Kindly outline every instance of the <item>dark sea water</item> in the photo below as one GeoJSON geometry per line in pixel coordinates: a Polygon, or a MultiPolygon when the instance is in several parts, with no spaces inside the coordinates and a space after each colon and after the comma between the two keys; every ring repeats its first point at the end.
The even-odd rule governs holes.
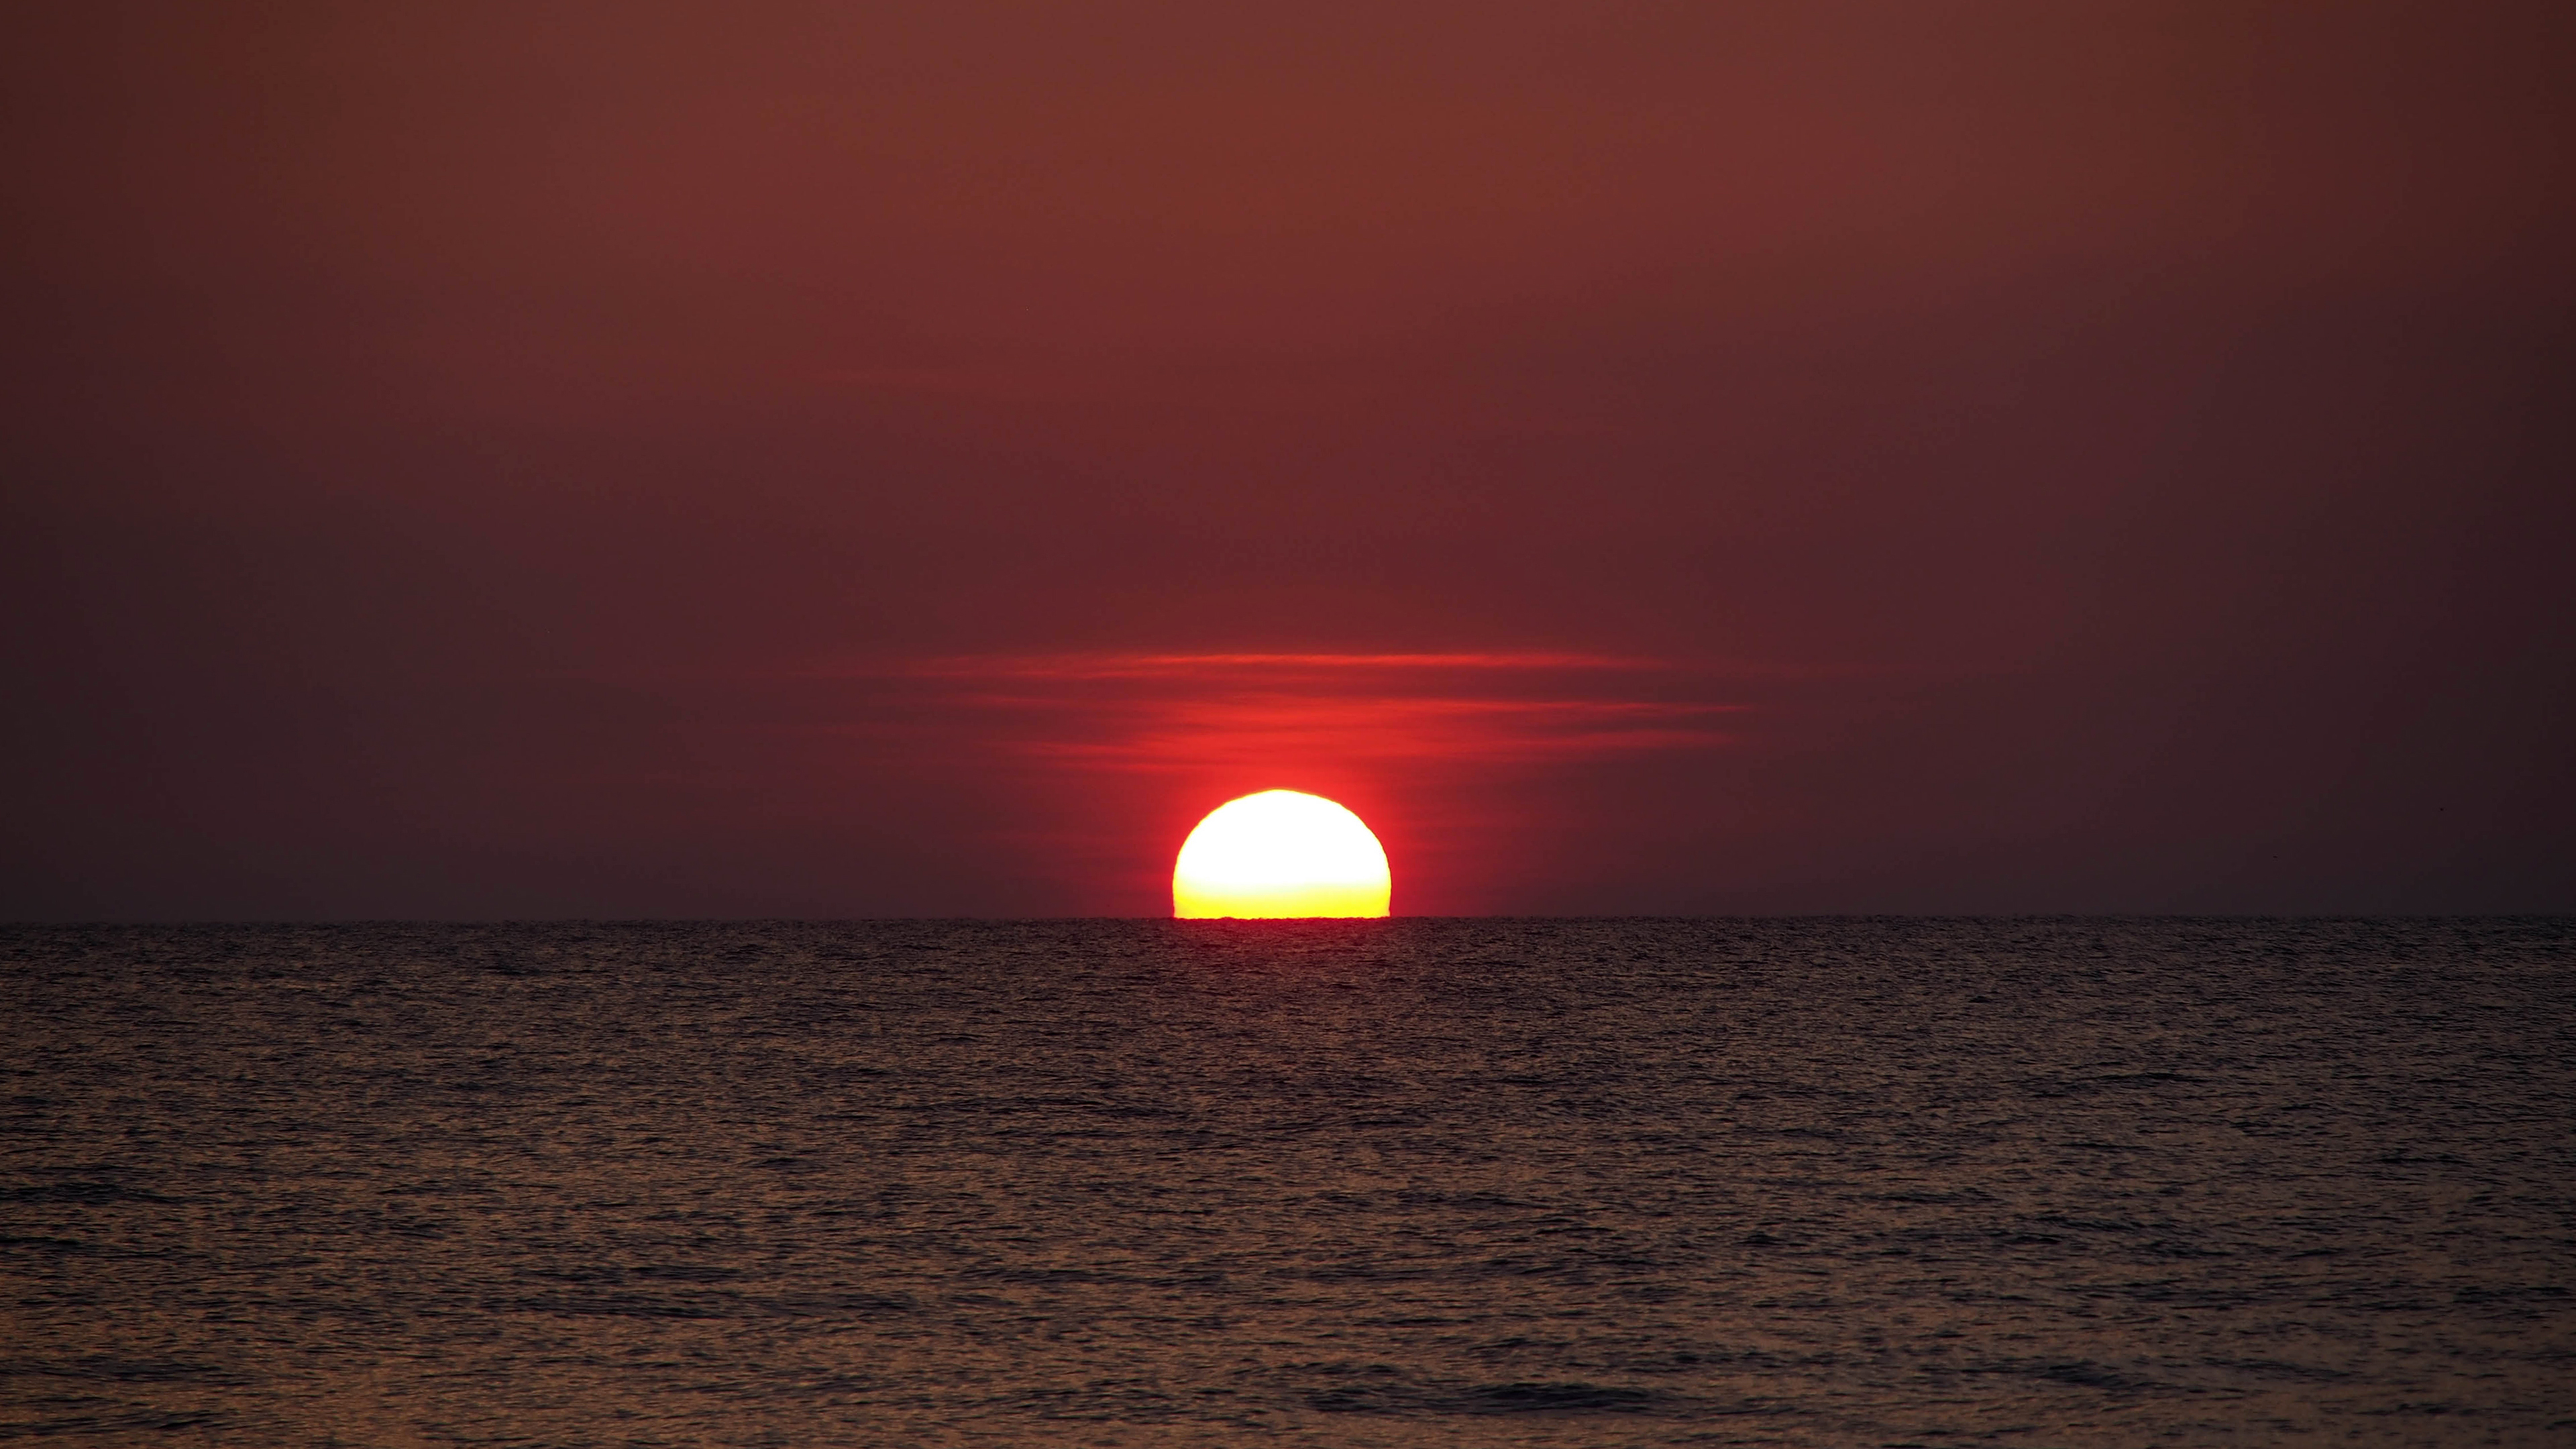
{"type": "Polygon", "coordinates": [[[0,1212],[0,1437],[80,1444],[2472,1445],[2576,1443],[2576,931],[2563,921],[1405,921],[206,927],[0,931],[7,1057],[0,1212]]]}

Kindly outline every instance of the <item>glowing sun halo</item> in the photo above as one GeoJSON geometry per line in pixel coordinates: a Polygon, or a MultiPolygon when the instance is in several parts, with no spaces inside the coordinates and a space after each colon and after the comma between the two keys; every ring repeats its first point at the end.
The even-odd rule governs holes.
{"type": "Polygon", "coordinates": [[[1294,791],[1271,790],[1229,801],[1206,816],[1186,839],[1177,858],[1173,880],[1174,916],[1182,918],[1384,917],[1389,914],[1391,884],[1387,858],[1378,840],[1356,814],[1331,800],[1294,791]]]}

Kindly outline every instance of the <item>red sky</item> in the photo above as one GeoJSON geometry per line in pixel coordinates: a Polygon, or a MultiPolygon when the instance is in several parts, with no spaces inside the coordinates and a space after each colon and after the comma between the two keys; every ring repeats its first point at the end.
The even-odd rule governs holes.
{"type": "Polygon", "coordinates": [[[2555,5],[670,5],[80,5],[0,20],[2,397],[0,401],[0,917],[1159,914],[1180,836],[1223,798],[1277,785],[1334,795],[1380,828],[1403,912],[2576,910],[2573,591],[2575,13],[2555,5]]]}

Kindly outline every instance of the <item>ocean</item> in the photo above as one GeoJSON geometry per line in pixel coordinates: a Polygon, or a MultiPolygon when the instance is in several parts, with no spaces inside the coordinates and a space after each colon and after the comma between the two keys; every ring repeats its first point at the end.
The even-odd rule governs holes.
{"type": "Polygon", "coordinates": [[[2576,922],[2562,920],[1406,920],[18,927],[1,929],[0,1438],[92,1445],[2570,1445],[2576,1434],[2576,922]]]}

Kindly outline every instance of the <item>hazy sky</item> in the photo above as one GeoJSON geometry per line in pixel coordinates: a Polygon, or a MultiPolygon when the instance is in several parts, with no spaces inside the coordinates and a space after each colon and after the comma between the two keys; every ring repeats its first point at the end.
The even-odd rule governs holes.
{"type": "Polygon", "coordinates": [[[0,26],[7,385],[0,439],[0,916],[1160,914],[1181,835],[1224,798],[1280,785],[1344,800],[1386,839],[1400,912],[2576,910],[2576,594],[2573,10],[2563,5],[1719,4],[512,4],[19,6],[0,26]]]}

